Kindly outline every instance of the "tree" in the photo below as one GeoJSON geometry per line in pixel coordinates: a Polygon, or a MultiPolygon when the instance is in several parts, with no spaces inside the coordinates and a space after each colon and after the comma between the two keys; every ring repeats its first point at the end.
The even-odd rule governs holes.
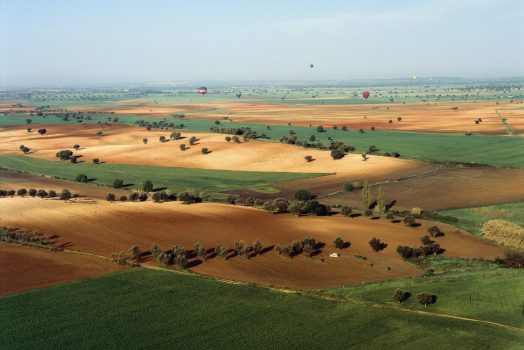
{"type": "Polygon", "coordinates": [[[79,144],[75,144],[73,147],[74,149],[78,151],[80,149],[80,145],[79,144]]]}
{"type": "Polygon", "coordinates": [[[26,195],[27,194],[27,190],[24,188],[22,188],[18,190],[17,193],[18,196],[22,196],[22,197],[26,195]]]}
{"type": "Polygon", "coordinates": [[[56,153],[56,157],[60,159],[61,160],[68,160],[72,157],[73,153],[72,151],[68,150],[62,150],[56,153]]]}
{"type": "Polygon", "coordinates": [[[113,188],[117,189],[122,188],[124,183],[122,179],[115,179],[113,182],[113,188]]]}
{"type": "Polygon", "coordinates": [[[420,304],[424,305],[426,308],[428,304],[432,304],[436,302],[436,296],[426,292],[418,294],[417,293],[417,298],[420,304]]]}
{"type": "Polygon", "coordinates": [[[325,130],[325,129],[322,125],[318,125],[320,126],[317,126],[316,131],[319,132],[324,132],[325,130]]]}
{"type": "Polygon", "coordinates": [[[345,154],[344,152],[339,149],[333,149],[330,154],[333,160],[337,160],[343,158],[345,154]]]}
{"type": "Polygon", "coordinates": [[[31,124],[32,123],[32,119],[28,119],[30,118],[26,119],[26,124],[31,124]]]}
{"type": "Polygon", "coordinates": [[[421,243],[424,245],[429,245],[435,242],[430,238],[431,237],[426,235],[426,236],[421,237],[421,243]]]}
{"type": "Polygon", "coordinates": [[[123,195],[118,199],[122,202],[124,202],[128,200],[127,196],[123,195]]]}
{"type": "Polygon", "coordinates": [[[215,247],[214,251],[217,256],[226,259],[228,251],[224,246],[219,244],[215,247]]]}
{"type": "Polygon", "coordinates": [[[189,140],[190,145],[195,145],[197,141],[198,140],[196,136],[191,136],[191,138],[189,140]]]}
{"type": "Polygon", "coordinates": [[[99,164],[100,162],[99,158],[95,158],[92,160],[93,164],[99,164]]]}
{"type": "Polygon", "coordinates": [[[178,140],[181,136],[181,133],[179,132],[173,132],[170,134],[170,138],[174,140],[178,140]]]}
{"type": "Polygon", "coordinates": [[[341,237],[337,237],[333,242],[333,246],[336,248],[341,249],[345,248],[346,244],[342,238],[341,237]]]}
{"type": "Polygon", "coordinates": [[[194,251],[197,257],[203,258],[205,261],[205,257],[207,253],[207,251],[202,244],[198,243],[196,243],[193,248],[194,248],[194,251]]]}
{"type": "Polygon", "coordinates": [[[440,228],[434,225],[427,229],[427,232],[433,237],[439,237],[444,235],[444,234],[440,229],[440,228]]]}
{"type": "Polygon", "coordinates": [[[103,132],[102,131],[98,131],[96,134],[96,136],[103,136],[103,132]]]}
{"type": "Polygon", "coordinates": [[[32,197],[35,197],[37,193],[37,190],[34,188],[30,188],[28,191],[28,195],[32,197]]]}
{"type": "Polygon", "coordinates": [[[143,138],[142,140],[143,144],[147,144],[148,143],[148,139],[147,138],[143,138]]]}
{"type": "Polygon", "coordinates": [[[87,175],[79,173],[81,174],[77,174],[76,178],[75,179],[76,182],[87,183],[88,181],[87,175]]]}
{"type": "Polygon", "coordinates": [[[344,182],[343,190],[346,192],[350,192],[354,190],[355,188],[355,187],[352,183],[348,182],[346,182],[345,184],[344,182]]]}
{"type": "Polygon", "coordinates": [[[54,190],[50,190],[48,194],[48,197],[51,198],[55,198],[57,195],[55,191],[54,190]]]}
{"type": "Polygon", "coordinates": [[[21,148],[21,151],[25,154],[29,153],[30,152],[30,148],[29,148],[25,146],[21,148]]]}
{"type": "Polygon", "coordinates": [[[205,147],[201,149],[201,153],[204,154],[208,154],[210,152],[208,148],[205,147]]]}
{"type": "Polygon", "coordinates": [[[399,303],[399,304],[406,300],[410,297],[410,293],[406,291],[404,291],[400,289],[396,289],[395,293],[394,291],[393,299],[399,303]]]}
{"type": "Polygon", "coordinates": [[[351,215],[353,211],[351,207],[347,206],[343,206],[340,211],[343,216],[349,216],[351,215]]]}
{"type": "Polygon", "coordinates": [[[414,226],[416,221],[414,217],[412,215],[408,215],[404,217],[403,222],[406,226],[412,227],[414,226]]]}
{"type": "Polygon", "coordinates": [[[71,199],[72,195],[70,191],[67,189],[63,189],[60,195],[60,200],[67,200],[71,199]]]}
{"type": "Polygon", "coordinates": [[[379,240],[378,238],[374,237],[369,242],[370,245],[372,249],[376,252],[380,251],[386,248],[387,246],[388,245],[384,243],[379,240]]]}
{"type": "Polygon", "coordinates": [[[143,182],[142,190],[145,192],[152,192],[154,188],[153,182],[151,180],[147,180],[143,182]]]}
{"type": "Polygon", "coordinates": [[[41,136],[42,135],[46,134],[47,130],[44,128],[42,129],[38,129],[37,133],[38,132],[41,136]]]}
{"type": "Polygon", "coordinates": [[[231,137],[230,136],[226,136],[225,139],[225,141],[230,142],[231,141],[231,137]]]}
{"type": "Polygon", "coordinates": [[[253,251],[257,254],[255,255],[260,255],[262,253],[263,247],[260,241],[258,239],[253,242],[253,251]]]}
{"type": "Polygon", "coordinates": [[[236,143],[240,143],[240,138],[236,135],[235,134],[232,138],[233,142],[236,143]]]}
{"type": "Polygon", "coordinates": [[[235,250],[236,255],[240,255],[243,250],[245,243],[246,242],[240,241],[235,241],[233,247],[234,252],[235,250]]]}
{"type": "Polygon", "coordinates": [[[185,151],[186,149],[186,145],[182,143],[182,144],[179,145],[179,147],[181,151],[185,151]]]}
{"type": "Polygon", "coordinates": [[[153,201],[159,203],[164,202],[168,200],[168,196],[166,192],[164,191],[156,191],[158,192],[154,192],[152,196],[153,201]]]}
{"type": "Polygon", "coordinates": [[[313,157],[310,155],[308,155],[304,157],[307,162],[309,162],[313,161],[313,157]]]}
{"type": "Polygon", "coordinates": [[[315,142],[316,140],[316,136],[315,135],[311,135],[309,138],[310,143],[311,142],[315,142]]]}
{"type": "Polygon", "coordinates": [[[159,141],[162,143],[166,141],[166,137],[162,135],[162,136],[159,137],[159,141]]]}
{"type": "Polygon", "coordinates": [[[308,191],[304,189],[300,189],[296,191],[294,195],[294,198],[299,201],[307,201],[312,199],[313,197],[313,195],[308,191]]]}
{"type": "Polygon", "coordinates": [[[130,194],[129,199],[132,201],[137,201],[139,198],[139,194],[138,192],[134,192],[130,194]]]}
{"type": "Polygon", "coordinates": [[[70,161],[72,164],[76,164],[78,159],[77,158],[76,156],[72,156],[70,159],[70,161]]]}
{"type": "Polygon", "coordinates": [[[108,193],[106,197],[106,200],[111,202],[115,201],[116,197],[115,194],[111,193],[108,193]]]}
{"type": "Polygon", "coordinates": [[[347,126],[342,126],[341,129],[343,131],[347,131],[347,129],[348,131],[347,126]]]}
{"type": "Polygon", "coordinates": [[[141,192],[138,197],[139,201],[141,201],[142,202],[147,200],[148,198],[148,194],[144,192],[141,192]]]}
{"type": "Polygon", "coordinates": [[[363,186],[361,194],[363,203],[364,210],[368,210],[370,206],[371,202],[371,191],[369,185],[367,181],[365,181],[363,186]]]}
{"type": "Polygon", "coordinates": [[[15,194],[15,190],[8,190],[7,193],[7,195],[13,197],[15,194]]]}
{"type": "Polygon", "coordinates": [[[27,132],[30,133],[32,130],[32,128],[27,128],[27,132]]]}

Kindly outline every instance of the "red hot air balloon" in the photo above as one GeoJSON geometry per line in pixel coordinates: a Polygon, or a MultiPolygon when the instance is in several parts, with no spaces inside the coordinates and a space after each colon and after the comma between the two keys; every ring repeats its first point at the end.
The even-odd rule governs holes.
{"type": "Polygon", "coordinates": [[[363,90],[362,95],[365,99],[368,99],[369,95],[370,97],[370,92],[368,91],[364,91],[363,90]]]}
{"type": "Polygon", "coordinates": [[[198,92],[199,93],[203,96],[205,96],[207,92],[207,87],[201,87],[197,88],[193,91],[196,93],[198,92]]]}

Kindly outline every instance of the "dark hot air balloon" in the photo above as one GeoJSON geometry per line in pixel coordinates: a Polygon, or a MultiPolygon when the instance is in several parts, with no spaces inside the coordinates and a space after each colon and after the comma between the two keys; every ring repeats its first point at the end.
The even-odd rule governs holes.
{"type": "Polygon", "coordinates": [[[369,95],[370,97],[370,92],[368,91],[364,91],[363,90],[362,95],[365,99],[368,99],[369,95]]]}
{"type": "Polygon", "coordinates": [[[196,94],[197,92],[200,93],[204,97],[207,92],[207,87],[200,87],[198,89],[197,87],[194,91],[196,94]]]}

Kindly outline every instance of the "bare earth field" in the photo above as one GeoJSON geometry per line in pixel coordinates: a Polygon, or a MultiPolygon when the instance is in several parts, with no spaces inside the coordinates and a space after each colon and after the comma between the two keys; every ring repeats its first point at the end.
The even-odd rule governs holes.
{"type": "Polygon", "coordinates": [[[160,105],[150,102],[123,101],[113,106],[71,107],[72,111],[83,111],[114,112],[118,114],[138,114],[163,117],[175,112],[184,113],[190,118],[221,119],[226,116],[237,122],[247,122],[269,124],[320,125],[328,126],[335,125],[345,125],[351,129],[375,127],[382,130],[396,130],[426,132],[459,133],[469,131],[479,134],[503,135],[508,132],[496,112],[497,109],[512,109],[499,111],[501,115],[507,116],[509,124],[524,125],[524,109],[514,109],[522,106],[508,102],[483,101],[477,102],[452,102],[367,104],[333,105],[311,104],[281,104],[262,102],[207,102],[203,101],[182,105],[160,105]],[[477,125],[473,122],[478,118],[482,118],[482,123],[477,125]],[[401,117],[402,121],[398,122],[396,117],[401,117]],[[456,110],[451,109],[458,106],[456,110]]]}
{"type": "Polygon", "coordinates": [[[90,163],[93,158],[98,158],[107,163],[132,164],[228,170],[321,173],[342,173],[361,178],[372,176],[383,177],[387,174],[398,172],[407,173],[424,169],[427,165],[413,161],[391,158],[370,156],[368,161],[362,163],[360,155],[351,154],[334,163],[329,152],[311,149],[304,149],[293,146],[270,142],[249,141],[238,144],[224,141],[225,135],[210,133],[183,133],[183,138],[179,140],[171,140],[161,143],[158,137],[163,136],[169,139],[169,132],[155,131],[147,131],[136,127],[119,125],[106,126],[102,129],[97,125],[61,125],[49,127],[46,135],[42,136],[36,133],[29,133],[22,127],[0,129],[0,136],[3,141],[0,145],[0,153],[20,154],[19,146],[23,144],[35,150],[28,155],[57,162],[56,153],[61,149],[72,149],[73,144],[79,144],[82,148],[74,154],[83,156],[79,159],[90,163]],[[189,146],[189,137],[194,135],[200,138],[196,146],[189,146]],[[315,160],[309,163],[303,158],[310,154],[315,160]],[[104,137],[95,136],[97,130],[104,130],[104,137]],[[207,147],[211,152],[207,154],[201,154],[202,147],[207,147]],[[179,147],[183,142],[189,148],[182,152],[179,147]],[[149,139],[146,145],[142,141],[144,137],[149,139]]]}
{"type": "MultiPolygon", "coordinates": [[[[420,275],[421,271],[413,265],[402,260],[395,250],[398,244],[420,246],[420,238],[430,223],[423,223],[419,228],[410,228],[380,219],[332,217],[296,217],[289,215],[272,215],[258,209],[207,203],[189,206],[174,202],[158,204],[152,202],[134,203],[110,203],[102,200],[96,204],[68,203],[63,201],[28,198],[0,198],[0,225],[30,229],[37,229],[47,234],[59,235],[59,243],[68,243],[72,249],[107,256],[117,251],[127,249],[134,244],[147,251],[154,242],[166,250],[177,244],[190,248],[197,241],[210,248],[220,243],[230,248],[235,240],[243,240],[250,243],[259,238],[266,248],[310,235],[327,244],[323,251],[312,259],[300,256],[287,260],[270,251],[249,260],[239,257],[233,257],[226,261],[215,257],[201,263],[195,262],[192,271],[214,277],[302,289],[327,288],[349,284],[420,275]],[[330,244],[337,235],[351,242],[351,247],[341,252],[340,258],[328,258],[329,253],[335,251],[330,244]],[[367,242],[374,236],[388,244],[386,249],[378,253],[372,251],[367,242]],[[355,255],[365,256],[367,260],[357,259],[355,255]]],[[[489,244],[449,226],[439,225],[447,235],[436,240],[446,250],[444,255],[454,257],[492,259],[503,254],[503,249],[489,244]]]]}
{"type": "Polygon", "coordinates": [[[0,243],[0,296],[45,287],[52,285],[69,281],[83,279],[92,277],[121,269],[120,267],[100,258],[63,252],[50,252],[46,250],[21,246],[12,244],[0,243]]]}

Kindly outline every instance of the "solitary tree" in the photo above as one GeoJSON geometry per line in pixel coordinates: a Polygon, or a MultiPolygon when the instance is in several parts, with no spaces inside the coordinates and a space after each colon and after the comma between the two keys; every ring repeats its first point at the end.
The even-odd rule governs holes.
{"type": "Polygon", "coordinates": [[[393,299],[399,303],[399,304],[408,299],[410,295],[410,293],[401,289],[396,289],[395,293],[394,291],[393,299]]]}
{"type": "Polygon", "coordinates": [[[425,292],[417,295],[417,298],[420,304],[424,305],[426,308],[428,304],[432,304],[436,302],[436,296],[426,292],[425,292]]]}
{"type": "Polygon", "coordinates": [[[308,155],[304,157],[307,162],[311,162],[313,159],[314,158],[310,155],[308,155]]]}
{"type": "Polygon", "coordinates": [[[376,252],[380,251],[386,248],[387,246],[387,244],[380,241],[378,238],[374,237],[369,242],[370,245],[372,249],[376,252]]]}
{"type": "Polygon", "coordinates": [[[179,145],[179,147],[181,151],[185,151],[186,149],[186,145],[183,143],[179,145]]]}
{"type": "Polygon", "coordinates": [[[153,183],[151,180],[147,180],[145,181],[144,182],[142,188],[144,192],[149,192],[153,191],[154,188],[153,183]]]}
{"type": "Polygon", "coordinates": [[[78,174],[75,179],[78,182],[87,183],[88,181],[88,179],[86,175],[84,174],[78,174]]]}
{"type": "Polygon", "coordinates": [[[198,140],[196,136],[191,136],[191,138],[189,140],[190,145],[195,145],[197,141],[198,140]]]}
{"type": "Polygon", "coordinates": [[[162,143],[166,141],[166,137],[162,135],[162,136],[159,137],[159,141],[162,143]]]}
{"type": "Polygon", "coordinates": [[[209,149],[205,147],[201,149],[201,153],[203,154],[207,154],[209,153],[209,149]]]}
{"type": "Polygon", "coordinates": [[[344,248],[346,244],[342,238],[341,237],[337,237],[333,242],[333,245],[335,248],[342,249],[344,248]]]}
{"type": "Polygon", "coordinates": [[[120,189],[118,188],[122,188],[124,183],[122,179],[115,179],[113,182],[113,188],[120,189]]]}

